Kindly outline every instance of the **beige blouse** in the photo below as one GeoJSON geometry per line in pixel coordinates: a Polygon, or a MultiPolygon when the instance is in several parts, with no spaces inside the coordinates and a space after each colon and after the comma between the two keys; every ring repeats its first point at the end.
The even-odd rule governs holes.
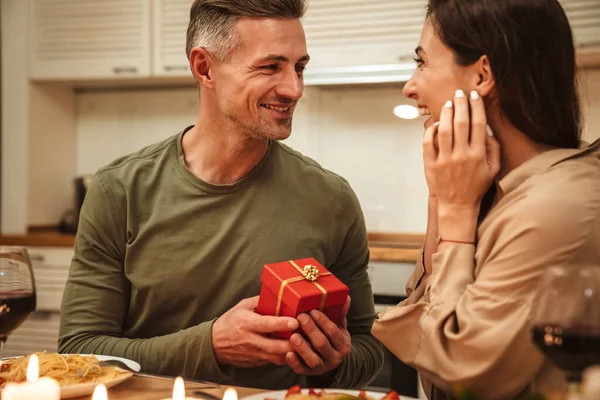
{"type": "Polygon", "coordinates": [[[547,151],[518,167],[498,183],[504,195],[481,223],[477,232],[478,246],[458,244],[433,255],[431,275],[421,283],[424,271],[422,262],[418,263],[407,285],[408,299],[380,314],[371,332],[400,359],[419,370],[425,391],[430,399],[448,399],[458,388],[470,388],[485,400],[512,399],[527,391],[532,383],[543,384],[561,379],[559,371],[546,362],[530,339],[530,312],[537,293],[540,276],[547,266],[568,265],[574,267],[600,265],[600,140],[584,149],[562,149],[547,151]]]}

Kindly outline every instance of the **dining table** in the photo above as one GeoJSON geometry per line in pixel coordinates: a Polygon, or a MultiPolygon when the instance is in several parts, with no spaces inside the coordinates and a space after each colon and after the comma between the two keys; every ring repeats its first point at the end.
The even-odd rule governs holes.
{"type": "MultiPolygon", "coordinates": [[[[149,377],[133,376],[133,377],[113,387],[108,389],[108,400],[153,400],[172,399],[174,379],[156,378],[149,377]]],[[[185,381],[186,396],[196,399],[203,400],[208,400],[216,398],[222,399],[225,391],[230,386],[210,387],[207,384],[193,381],[185,381]],[[193,392],[201,392],[206,395],[196,394],[193,392]]],[[[236,391],[240,399],[246,396],[252,395],[266,391],[262,389],[247,388],[241,387],[233,387],[236,391]]],[[[93,397],[90,395],[76,398],[76,400],[89,400],[93,397]]]]}

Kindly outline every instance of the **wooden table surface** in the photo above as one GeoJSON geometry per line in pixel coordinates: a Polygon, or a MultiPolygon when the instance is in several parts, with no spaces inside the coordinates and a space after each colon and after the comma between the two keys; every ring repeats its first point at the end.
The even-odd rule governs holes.
{"type": "MultiPolygon", "coordinates": [[[[174,380],[140,377],[135,376],[112,388],[108,389],[108,400],[152,400],[171,399],[172,395],[174,380]]],[[[224,386],[220,388],[204,389],[205,385],[199,383],[189,382],[185,381],[186,396],[203,400],[203,396],[193,395],[193,391],[200,390],[208,394],[211,394],[221,399],[228,386],[224,386]]],[[[264,392],[264,390],[258,389],[243,388],[235,387],[239,398],[257,393],[264,392]]],[[[90,400],[92,395],[77,398],[77,400],[90,400]]]]}

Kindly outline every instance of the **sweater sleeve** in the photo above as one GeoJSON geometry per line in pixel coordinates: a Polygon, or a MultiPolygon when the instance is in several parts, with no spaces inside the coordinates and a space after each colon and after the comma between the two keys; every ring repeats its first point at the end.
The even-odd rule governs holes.
{"type": "Polygon", "coordinates": [[[165,336],[149,338],[124,337],[122,326],[128,309],[131,289],[124,268],[125,251],[127,238],[125,207],[116,200],[114,194],[101,175],[97,174],[87,193],[81,212],[75,244],[75,251],[62,301],[59,341],[59,351],[65,353],[78,353],[99,354],[125,357],[139,362],[144,371],[214,381],[220,381],[231,377],[218,366],[212,345],[212,320],[165,336]]]}
{"type": "Polygon", "coordinates": [[[341,364],[333,380],[332,387],[349,388],[360,388],[365,386],[375,378],[383,366],[384,356],[384,348],[370,333],[375,316],[373,294],[367,271],[369,259],[368,241],[364,217],[357,198],[349,185],[345,182],[343,195],[336,213],[334,224],[334,242],[335,264],[329,268],[350,288],[351,305],[347,316],[348,330],[351,335],[352,346],[350,354],[341,364]]]}

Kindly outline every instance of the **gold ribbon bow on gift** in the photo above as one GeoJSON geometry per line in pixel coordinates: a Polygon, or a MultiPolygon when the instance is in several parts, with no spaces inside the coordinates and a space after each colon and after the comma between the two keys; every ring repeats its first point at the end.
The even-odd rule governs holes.
{"type": "Polygon", "coordinates": [[[288,284],[304,280],[306,280],[310,282],[321,291],[322,295],[321,302],[319,309],[321,312],[325,305],[327,297],[327,291],[317,281],[320,276],[331,275],[331,272],[319,273],[318,267],[311,265],[306,265],[302,270],[293,260],[288,262],[302,275],[297,277],[287,279],[282,282],[279,290],[276,309],[275,316],[279,316],[284,289],[288,284]]]}

